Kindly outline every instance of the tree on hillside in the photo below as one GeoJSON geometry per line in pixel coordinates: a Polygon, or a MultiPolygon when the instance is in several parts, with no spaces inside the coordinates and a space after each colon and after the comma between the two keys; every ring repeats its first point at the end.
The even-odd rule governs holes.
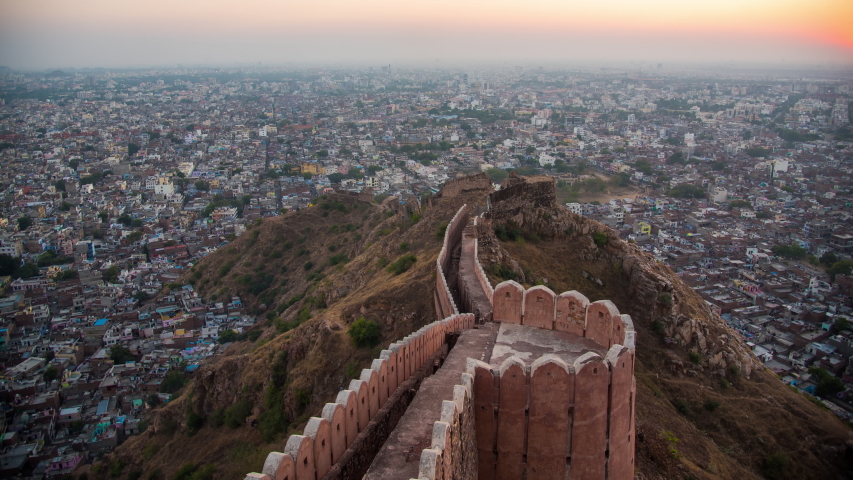
{"type": "Polygon", "coordinates": [[[110,358],[114,363],[119,364],[123,364],[129,361],[135,361],[134,357],[132,353],[128,348],[121,345],[113,345],[110,349],[110,358]]]}
{"type": "Polygon", "coordinates": [[[27,216],[23,216],[17,219],[18,230],[23,231],[29,228],[33,224],[33,220],[29,217],[27,216]]]}
{"type": "Polygon", "coordinates": [[[12,275],[19,266],[21,261],[7,254],[0,254],[0,276],[5,276],[12,275]]]}

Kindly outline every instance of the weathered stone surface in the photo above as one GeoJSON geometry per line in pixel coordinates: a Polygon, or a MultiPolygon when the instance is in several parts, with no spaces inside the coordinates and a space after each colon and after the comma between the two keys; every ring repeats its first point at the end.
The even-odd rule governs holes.
{"type": "Polygon", "coordinates": [[[508,323],[521,324],[523,310],[524,294],[524,288],[516,282],[510,280],[500,283],[495,287],[493,317],[495,322],[503,322],[508,323]]]}
{"type": "Polygon", "coordinates": [[[561,293],[557,298],[556,303],[555,330],[564,331],[582,337],[584,336],[586,320],[586,309],[590,303],[586,296],[576,291],[570,291],[561,293]]]}
{"type": "Polygon", "coordinates": [[[311,438],[303,435],[290,435],[284,449],[284,453],[290,455],[294,459],[296,474],[296,480],[315,480],[315,470],[313,444],[311,438]]]}
{"type": "Polygon", "coordinates": [[[611,372],[611,382],[609,403],[610,407],[608,434],[610,452],[608,460],[608,478],[615,480],[629,480],[633,478],[634,466],[634,461],[632,421],[634,414],[632,409],[633,381],[633,358],[629,349],[616,345],[609,351],[606,360],[611,372]]]}
{"type": "Polygon", "coordinates": [[[335,403],[327,403],[322,412],[321,416],[330,423],[331,441],[332,464],[336,463],[348,446],[346,439],[346,434],[345,411],[342,405],[335,403]]]}
{"type": "Polygon", "coordinates": [[[569,438],[571,434],[571,425],[569,421],[569,412],[574,399],[574,372],[557,356],[547,355],[536,360],[531,368],[529,418],[527,456],[527,480],[564,479],[566,474],[566,459],[569,455],[569,438]]]}
{"type": "Polygon", "coordinates": [[[524,295],[523,320],[523,325],[549,330],[553,330],[554,326],[556,295],[552,290],[544,286],[534,286],[526,291],[524,295]]]}
{"type": "Polygon", "coordinates": [[[522,478],[526,451],[526,435],[527,431],[526,412],[528,403],[527,392],[527,381],[524,362],[516,358],[510,358],[505,361],[501,368],[500,375],[501,382],[498,418],[497,445],[497,466],[495,478],[499,480],[514,480],[522,478]]]}
{"type": "Polygon", "coordinates": [[[271,452],[268,455],[264,464],[262,472],[270,477],[271,480],[295,480],[295,464],[293,459],[294,458],[287,454],[279,452],[271,452]]]}
{"type": "Polygon", "coordinates": [[[576,374],[574,412],[571,448],[571,478],[590,479],[603,479],[605,474],[605,454],[607,442],[608,395],[610,375],[606,364],[601,357],[593,353],[588,353],[576,360],[574,366],[576,374]]]}
{"type": "Polygon", "coordinates": [[[316,476],[320,478],[328,472],[332,464],[332,449],[331,426],[329,421],[323,418],[315,417],[311,417],[305,427],[304,434],[312,439],[314,451],[314,464],[316,472],[316,476]]]}

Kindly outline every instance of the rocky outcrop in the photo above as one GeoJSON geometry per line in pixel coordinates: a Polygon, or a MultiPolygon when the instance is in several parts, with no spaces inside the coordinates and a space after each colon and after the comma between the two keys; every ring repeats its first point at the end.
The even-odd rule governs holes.
{"type": "Polygon", "coordinates": [[[701,354],[703,367],[721,375],[727,369],[736,369],[747,376],[762,365],[745,344],[741,335],[732,329],[694,292],[679,279],[670,269],[636,246],[620,239],[615,231],[602,224],[571,213],[565,209],[554,205],[542,206],[551,197],[546,190],[553,187],[553,183],[542,181],[534,183],[517,182],[501,195],[493,194],[491,209],[478,226],[480,260],[484,267],[495,264],[503,264],[515,272],[522,282],[533,283],[534,279],[525,277],[525,271],[500,244],[495,235],[495,228],[557,242],[570,242],[576,258],[564,259],[566,268],[582,269],[585,277],[602,285],[607,281],[609,289],[624,285],[624,297],[616,301],[620,309],[630,314],[637,323],[644,324],[647,330],[659,332],[664,335],[667,342],[701,354]],[[583,267],[594,264],[615,266],[608,278],[598,278],[587,272],[583,267]],[[593,237],[599,232],[599,246],[593,237]]]}

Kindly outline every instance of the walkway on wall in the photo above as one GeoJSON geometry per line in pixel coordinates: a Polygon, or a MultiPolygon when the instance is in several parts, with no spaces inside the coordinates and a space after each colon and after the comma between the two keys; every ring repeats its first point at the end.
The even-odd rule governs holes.
{"type": "Polygon", "coordinates": [[[467,313],[474,313],[478,324],[492,320],[492,306],[488,296],[484,290],[477,277],[476,251],[475,247],[477,240],[477,232],[472,219],[468,223],[463,232],[461,244],[461,253],[459,261],[459,280],[458,291],[461,298],[459,304],[466,307],[467,313]]]}
{"type": "Polygon", "coordinates": [[[491,350],[494,345],[499,325],[492,323],[479,328],[462,331],[455,345],[438,371],[423,381],[416,396],[374,459],[366,476],[366,480],[397,480],[418,478],[419,462],[422,450],[430,447],[433,436],[433,426],[436,419],[440,418],[443,402],[453,397],[454,386],[458,384],[462,373],[466,372],[468,357],[488,362],[491,357],[491,350]]]}

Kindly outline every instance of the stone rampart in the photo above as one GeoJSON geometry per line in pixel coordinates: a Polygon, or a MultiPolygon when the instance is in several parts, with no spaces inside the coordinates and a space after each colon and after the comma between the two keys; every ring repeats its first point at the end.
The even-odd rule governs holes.
{"type": "Polygon", "coordinates": [[[576,291],[570,291],[557,295],[546,286],[535,286],[526,290],[518,283],[510,280],[502,282],[495,287],[493,298],[493,318],[495,322],[503,322],[530,326],[543,329],[563,331],[592,340],[606,348],[617,344],[626,346],[630,340],[632,346],[636,337],[631,316],[620,314],[614,304],[608,300],[602,300],[591,303],[584,295],[576,291]]]}
{"type": "MultiPolygon", "coordinates": [[[[493,303],[494,290],[479,260],[479,239],[476,239],[474,245],[474,255],[473,255],[476,268],[477,279],[479,283],[489,300],[489,301],[493,303]]],[[[483,219],[480,217],[475,217],[473,223],[475,230],[477,229],[479,222],[483,219]]]]}
{"type": "Polygon", "coordinates": [[[422,451],[419,466],[418,479],[443,480],[473,480],[477,478],[478,458],[476,429],[475,425],[474,380],[470,374],[464,373],[461,379],[461,384],[454,386],[452,400],[443,400],[440,419],[433,424],[430,447],[422,451]]]}
{"type": "Polygon", "coordinates": [[[493,190],[492,183],[488,176],[484,173],[470,175],[445,182],[442,187],[440,192],[435,195],[436,198],[454,198],[466,193],[481,192],[488,192],[493,190]]]}
{"type": "Polygon", "coordinates": [[[245,477],[257,480],[275,480],[360,479],[396,422],[378,422],[377,417],[391,416],[399,420],[407,405],[413,395],[407,381],[444,347],[446,334],[474,327],[474,314],[453,315],[425,326],[398,342],[393,343],[374,360],[370,368],[362,370],[360,377],[351,381],[347,388],[339,393],[334,403],[327,403],[318,417],[310,417],[302,435],[291,435],[286,442],[282,452],[271,452],[267,457],[261,473],[250,473],[245,477]]]}
{"type": "Polygon", "coordinates": [[[461,241],[463,232],[467,223],[468,205],[463,205],[448,224],[445,233],[441,250],[436,261],[437,275],[436,274],[435,307],[438,318],[445,318],[451,315],[460,314],[450,290],[451,285],[448,284],[447,274],[449,270],[451,262],[451,258],[454,249],[461,241]]]}
{"type": "Polygon", "coordinates": [[[633,350],[626,346],[613,345],[604,358],[590,351],[569,365],[556,355],[544,355],[528,365],[518,357],[510,357],[498,368],[477,360],[468,358],[468,371],[454,391],[453,401],[444,401],[441,419],[434,423],[432,445],[421,453],[419,479],[437,480],[458,479],[542,479],[569,478],[631,480],[634,472],[634,411],[636,388],[633,376],[633,350]],[[465,446],[457,452],[456,445],[465,446]]]}
{"type": "Polygon", "coordinates": [[[633,373],[636,336],[630,316],[621,314],[610,301],[591,302],[579,292],[572,291],[557,295],[546,287],[538,286],[526,290],[515,281],[500,283],[494,290],[494,321],[518,324],[540,329],[562,331],[593,340],[607,350],[604,356],[594,352],[586,352],[569,364],[557,355],[546,354],[527,363],[514,355],[496,367],[475,359],[468,359],[468,371],[448,404],[457,403],[455,415],[441,418],[434,426],[432,446],[422,452],[419,479],[477,478],[482,480],[527,478],[538,479],[568,478],[630,480],[634,473],[635,432],[634,422],[636,387],[633,373]],[[466,455],[453,456],[455,451],[446,447],[456,437],[465,439],[475,436],[476,447],[466,455]],[[469,405],[473,410],[473,426],[467,416],[469,405]]]}

